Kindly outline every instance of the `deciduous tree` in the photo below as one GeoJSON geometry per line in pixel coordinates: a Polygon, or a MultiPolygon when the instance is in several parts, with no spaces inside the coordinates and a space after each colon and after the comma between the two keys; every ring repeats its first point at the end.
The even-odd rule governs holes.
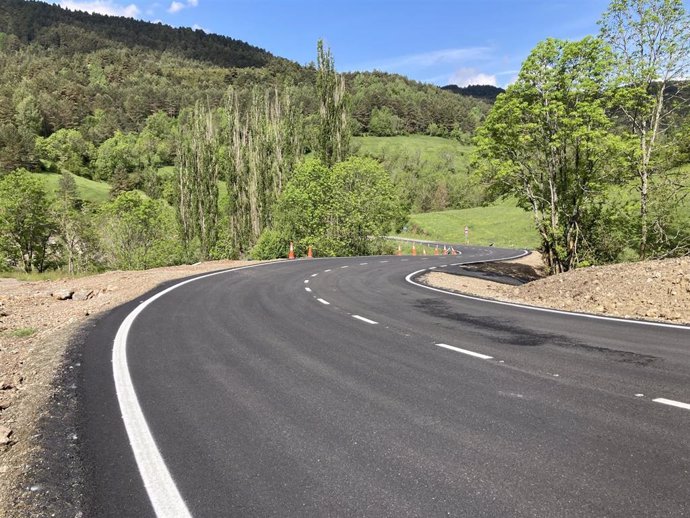
{"type": "Polygon", "coordinates": [[[486,179],[498,194],[516,196],[521,206],[532,211],[542,242],[542,248],[552,273],[564,271],[577,266],[583,235],[588,230],[583,227],[584,217],[592,203],[601,192],[609,174],[615,170],[620,142],[611,132],[611,122],[606,112],[609,91],[606,80],[610,71],[610,59],[600,40],[589,37],[577,42],[549,39],[537,45],[524,63],[517,80],[497,101],[480,131],[477,141],[478,153],[486,179]]]}
{"type": "Polygon", "coordinates": [[[654,158],[671,116],[682,106],[688,106],[688,97],[681,95],[679,80],[685,80],[690,69],[690,20],[681,0],[613,0],[600,21],[602,37],[610,44],[615,56],[615,73],[618,85],[618,106],[631,133],[638,140],[638,148],[633,166],[635,173],[639,180],[640,204],[640,236],[639,251],[642,258],[647,255],[650,226],[649,203],[651,184],[649,178],[658,171],[654,164],[654,158]]]}

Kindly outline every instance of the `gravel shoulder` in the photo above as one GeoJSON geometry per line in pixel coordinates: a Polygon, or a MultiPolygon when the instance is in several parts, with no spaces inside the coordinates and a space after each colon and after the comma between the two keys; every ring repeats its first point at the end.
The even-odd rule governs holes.
{"type": "MultiPolygon", "coordinates": [[[[213,271],[253,264],[245,261],[213,261],[198,264],[138,271],[114,271],[92,276],[54,281],[25,282],[12,279],[0,279],[0,517],[52,516],[50,502],[69,497],[79,499],[77,490],[73,495],[53,494],[34,481],[57,466],[73,463],[78,468],[77,436],[73,448],[68,441],[55,448],[52,433],[64,434],[68,428],[66,424],[58,429],[66,414],[73,411],[74,368],[80,365],[78,359],[70,357],[70,343],[78,336],[80,329],[110,310],[151,290],[163,282],[213,271]],[[49,457],[60,462],[46,462],[49,457]]],[[[77,501],[67,507],[78,508],[77,501]]]]}

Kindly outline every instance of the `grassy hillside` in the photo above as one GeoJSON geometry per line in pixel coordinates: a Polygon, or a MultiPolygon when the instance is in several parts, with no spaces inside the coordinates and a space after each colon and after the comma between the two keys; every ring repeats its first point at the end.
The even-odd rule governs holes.
{"type": "MultiPolygon", "coordinates": [[[[109,200],[110,185],[103,182],[98,182],[74,175],[73,176],[76,182],[79,197],[84,200],[96,204],[100,204],[109,200]]],[[[40,179],[44,184],[49,193],[54,194],[58,189],[59,182],[61,174],[38,173],[32,173],[32,176],[40,179]]]]}
{"type": "Polygon", "coordinates": [[[435,240],[460,244],[465,243],[464,227],[469,226],[469,243],[473,245],[488,245],[492,243],[496,246],[512,248],[536,248],[539,244],[539,237],[534,227],[531,215],[527,212],[515,206],[513,202],[508,200],[490,206],[411,215],[408,232],[400,233],[401,237],[435,240]]]}
{"type": "Polygon", "coordinates": [[[410,135],[408,136],[380,137],[368,136],[354,137],[353,141],[356,153],[360,155],[369,155],[379,157],[389,157],[397,155],[406,154],[414,156],[418,155],[422,161],[448,161],[459,171],[465,171],[469,163],[472,147],[461,144],[456,140],[424,135],[410,135]]]}

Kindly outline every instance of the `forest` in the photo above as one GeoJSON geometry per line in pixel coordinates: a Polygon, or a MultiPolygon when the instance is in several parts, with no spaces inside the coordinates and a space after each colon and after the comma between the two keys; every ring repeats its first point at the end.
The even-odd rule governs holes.
{"type": "Polygon", "coordinates": [[[0,6],[0,268],[41,272],[56,269],[74,273],[112,268],[142,268],[214,258],[239,257],[269,258],[283,256],[291,240],[301,253],[311,246],[317,255],[345,255],[387,252],[387,244],[377,238],[402,228],[408,213],[480,206],[503,196],[532,213],[552,272],[589,264],[686,254],[690,249],[689,185],[690,135],[686,94],[690,33],[687,14],[679,0],[639,0],[640,12],[627,1],[613,1],[601,20],[601,35],[576,42],[548,40],[539,44],[525,62],[518,78],[506,91],[491,86],[438,87],[379,71],[338,74],[331,51],[318,42],[314,62],[303,66],[231,38],[129,19],[74,12],[38,1],[6,0],[0,6]],[[455,151],[424,155],[402,147],[373,149],[366,137],[419,139],[423,135],[453,142],[455,151]],[[644,38],[656,29],[660,39],[651,42],[644,38]]]}

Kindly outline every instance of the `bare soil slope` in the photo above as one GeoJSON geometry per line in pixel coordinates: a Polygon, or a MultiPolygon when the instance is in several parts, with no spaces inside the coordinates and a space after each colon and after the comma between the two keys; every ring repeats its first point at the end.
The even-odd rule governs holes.
{"type": "Polygon", "coordinates": [[[484,280],[445,273],[433,272],[424,276],[423,281],[433,286],[484,297],[558,309],[639,319],[661,320],[677,323],[690,324],[690,258],[684,258],[621,264],[580,269],[556,276],[540,278],[544,275],[543,264],[538,254],[534,253],[525,258],[514,261],[491,263],[469,266],[465,269],[518,277],[527,282],[520,286],[512,286],[484,280]]]}

